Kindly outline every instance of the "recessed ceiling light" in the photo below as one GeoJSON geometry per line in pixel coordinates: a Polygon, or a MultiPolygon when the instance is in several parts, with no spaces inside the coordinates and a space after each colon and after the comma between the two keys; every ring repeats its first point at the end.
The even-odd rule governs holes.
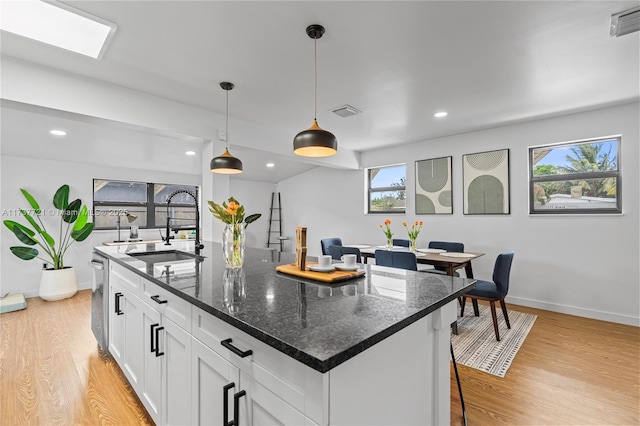
{"type": "Polygon", "coordinates": [[[50,131],[50,135],[51,134],[55,136],[64,136],[67,134],[66,131],[59,129],[54,129],[50,131]]]}
{"type": "Polygon", "coordinates": [[[449,114],[447,112],[441,111],[442,112],[438,112],[434,114],[434,117],[439,118],[445,117],[449,114]]]}
{"type": "Polygon", "coordinates": [[[112,23],[80,10],[56,1],[48,1],[22,0],[22,1],[2,1],[2,14],[0,18],[0,29],[28,38],[78,53],[98,59],[102,55],[117,26],[112,23]]]}
{"type": "Polygon", "coordinates": [[[185,155],[189,156],[193,156],[196,155],[196,152],[191,150],[187,151],[185,151],[185,155]]]}
{"type": "Polygon", "coordinates": [[[271,163],[267,163],[266,166],[266,167],[271,168],[272,168],[276,165],[275,164],[270,162],[271,163]]]}

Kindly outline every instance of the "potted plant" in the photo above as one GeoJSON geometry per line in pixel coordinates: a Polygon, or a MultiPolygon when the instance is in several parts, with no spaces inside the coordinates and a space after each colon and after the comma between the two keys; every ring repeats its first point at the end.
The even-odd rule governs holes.
{"type": "Polygon", "coordinates": [[[18,240],[27,246],[14,246],[10,247],[11,252],[20,259],[25,260],[39,259],[52,266],[43,269],[39,293],[40,298],[51,301],[72,297],[77,291],[77,281],[75,271],[72,267],[64,265],[64,256],[73,242],[85,240],[93,230],[95,224],[88,222],[89,216],[89,211],[79,198],[69,203],[69,186],[65,184],[58,189],[53,198],[53,205],[56,209],[43,211],[34,197],[25,189],[20,190],[30,206],[30,210],[20,209],[20,213],[29,223],[30,227],[14,221],[8,220],[4,221],[5,226],[14,233],[18,240]],[[41,218],[45,215],[55,214],[60,217],[60,224],[57,242],[47,230],[41,218]],[[39,246],[43,253],[42,255],[34,246],[39,246]]]}

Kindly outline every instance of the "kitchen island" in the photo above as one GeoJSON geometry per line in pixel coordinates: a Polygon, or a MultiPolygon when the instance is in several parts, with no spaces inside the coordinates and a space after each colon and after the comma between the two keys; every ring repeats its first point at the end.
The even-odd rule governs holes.
{"type": "Polygon", "coordinates": [[[220,245],[209,242],[197,257],[190,242],[173,242],[171,246],[160,244],[95,247],[111,260],[109,286],[111,308],[109,348],[157,424],[187,423],[198,424],[234,420],[236,424],[356,424],[449,424],[449,326],[456,318],[456,297],[474,286],[474,280],[366,265],[364,277],[328,285],[277,273],[275,265],[294,262],[294,255],[265,249],[247,249],[242,270],[225,270],[220,245]],[[136,254],[173,249],[182,254],[170,260],[136,254]],[[123,318],[132,317],[128,324],[123,318]]]}

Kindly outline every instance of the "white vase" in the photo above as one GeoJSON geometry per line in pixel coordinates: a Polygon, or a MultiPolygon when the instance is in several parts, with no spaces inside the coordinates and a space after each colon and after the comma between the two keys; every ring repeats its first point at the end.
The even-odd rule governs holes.
{"type": "Polygon", "coordinates": [[[61,269],[43,269],[42,274],[39,293],[39,297],[47,301],[54,301],[72,297],[78,291],[77,280],[75,270],[73,267],[68,267],[61,269]]]}

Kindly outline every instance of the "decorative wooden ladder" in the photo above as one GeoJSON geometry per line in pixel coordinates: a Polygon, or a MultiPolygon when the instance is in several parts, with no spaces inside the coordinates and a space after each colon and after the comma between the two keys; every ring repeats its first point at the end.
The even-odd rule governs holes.
{"type": "Polygon", "coordinates": [[[279,245],[279,251],[283,251],[283,242],[289,238],[282,235],[282,217],[281,198],[279,192],[273,192],[272,195],[271,202],[267,240],[267,248],[277,245],[279,245]]]}

